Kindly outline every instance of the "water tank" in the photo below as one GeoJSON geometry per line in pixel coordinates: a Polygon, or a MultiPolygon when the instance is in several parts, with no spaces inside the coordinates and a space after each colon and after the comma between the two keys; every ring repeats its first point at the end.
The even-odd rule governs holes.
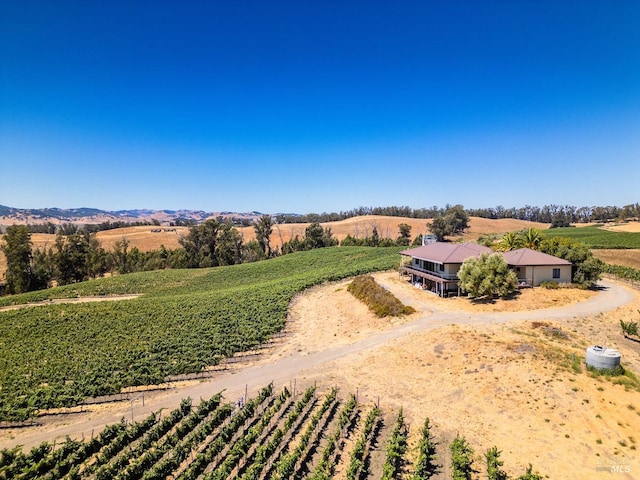
{"type": "Polygon", "coordinates": [[[597,369],[611,369],[620,365],[621,355],[617,350],[598,345],[594,345],[586,348],[586,364],[597,369]]]}

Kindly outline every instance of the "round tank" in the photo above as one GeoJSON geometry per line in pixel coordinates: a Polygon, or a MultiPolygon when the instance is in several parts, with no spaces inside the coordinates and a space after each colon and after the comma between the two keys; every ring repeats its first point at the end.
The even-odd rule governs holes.
{"type": "Polygon", "coordinates": [[[617,350],[597,345],[586,348],[586,364],[597,369],[611,369],[620,365],[621,355],[617,350]]]}

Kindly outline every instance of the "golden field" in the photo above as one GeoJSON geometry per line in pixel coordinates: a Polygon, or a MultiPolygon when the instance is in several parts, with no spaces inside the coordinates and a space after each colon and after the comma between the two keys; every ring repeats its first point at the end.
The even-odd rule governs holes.
{"type": "MultiPolygon", "coordinates": [[[[428,220],[411,218],[371,215],[355,217],[340,221],[323,223],[323,227],[330,228],[334,237],[341,241],[348,235],[359,238],[370,236],[375,228],[381,238],[397,238],[399,234],[398,224],[405,223],[411,226],[411,235],[413,239],[419,234],[428,234],[428,220]]],[[[179,239],[188,234],[188,227],[170,227],[136,226],[97,232],[97,238],[105,249],[112,250],[116,242],[126,239],[130,249],[135,247],[142,251],[156,250],[162,246],[168,249],[180,248],[179,239]]],[[[465,240],[476,240],[482,236],[497,235],[529,228],[548,229],[549,224],[511,219],[491,219],[470,217],[469,228],[461,238],[465,240]]],[[[594,250],[594,254],[606,262],[633,267],[640,268],[640,250],[594,250]]],[[[302,238],[309,223],[274,225],[271,237],[272,247],[277,248],[297,235],[302,238]]],[[[52,248],[55,243],[55,234],[32,234],[33,248],[52,248]]],[[[613,230],[640,232],[640,221],[631,223],[606,227],[613,230]]],[[[238,227],[245,242],[256,239],[253,227],[238,227]]],[[[4,274],[6,267],[6,260],[0,251],[0,276],[4,274]]]]}

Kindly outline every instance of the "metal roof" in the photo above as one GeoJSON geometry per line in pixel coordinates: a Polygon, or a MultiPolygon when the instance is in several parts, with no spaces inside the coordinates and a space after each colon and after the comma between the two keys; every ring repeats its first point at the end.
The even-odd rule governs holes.
{"type": "Polygon", "coordinates": [[[509,265],[518,266],[540,266],[563,265],[571,265],[571,262],[545,253],[526,248],[522,248],[520,249],[504,252],[503,255],[509,265]]]}
{"type": "MultiPolygon", "coordinates": [[[[436,263],[447,264],[462,264],[467,258],[476,257],[483,253],[494,253],[492,249],[478,244],[469,242],[460,244],[456,244],[443,242],[436,242],[430,244],[402,251],[401,254],[436,263]]],[[[514,266],[552,266],[571,265],[571,262],[545,253],[526,248],[519,249],[506,252],[501,252],[508,264],[514,266]]]]}
{"type": "Polygon", "coordinates": [[[490,248],[474,243],[469,242],[460,244],[456,244],[443,242],[436,242],[430,244],[402,251],[401,255],[407,255],[412,257],[443,264],[450,263],[463,263],[466,258],[477,256],[483,253],[490,253],[494,252],[490,248]]]}

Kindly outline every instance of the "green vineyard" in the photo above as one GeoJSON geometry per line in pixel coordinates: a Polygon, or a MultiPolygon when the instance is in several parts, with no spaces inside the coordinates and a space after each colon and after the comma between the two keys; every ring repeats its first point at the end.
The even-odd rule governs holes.
{"type": "Polygon", "coordinates": [[[206,269],[156,271],[117,276],[4,298],[0,301],[16,304],[64,298],[103,295],[140,294],[138,298],[116,302],[66,303],[29,307],[0,312],[0,421],[22,421],[47,408],[78,405],[85,398],[119,393],[124,387],[163,383],[168,376],[201,372],[206,367],[217,365],[222,359],[257,347],[284,328],[289,304],[296,294],[311,286],[369,272],[392,269],[398,261],[398,248],[336,247],[296,253],[261,262],[206,269]]]}
{"type": "MultiPolygon", "coordinates": [[[[0,479],[60,479],[131,480],[175,479],[179,480],[268,479],[329,479],[333,478],[360,479],[427,479],[446,471],[456,478],[458,465],[454,456],[449,466],[438,461],[436,443],[432,437],[428,417],[418,433],[419,444],[413,453],[406,446],[409,429],[400,410],[398,416],[385,415],[375,404],[360,404],[354,394],[342,399],[335,387],[320,393],[314,385],[301,392],[292,392],[285,387],[279,393],[269,384],[247,402],[223,403],[220,393],[194,407],[190,399],[183,400],[179,407],[162,417],[155,413],[140,422],[127,424],[125,420],[107,427],[92,439],[80,441],[69,439],[56,445],[43,443],[26,453],[19,448],[0,450],[0,479]]],[[[473,470],[473,460],[470,456],[465,467],[473,470]]],[[[450,448],[463,441],[458,436],[450,448]]],[[[492,451],[496,460],[499,452],[495,447],[492,451]]],[[[465,453],[472,454],[469,446],[465,453]]]]}
{"type": "Polygon", "coordinates": [[[549,238],[564,237],[569,238],[582,243],[593,249],[636,249],[640,248],[640,233],[628,232],[623,232],[601,229],[602,225],[593,225],[585,227],[571,227],[547,229],[542,231],[543,235],[549,238]]]}

